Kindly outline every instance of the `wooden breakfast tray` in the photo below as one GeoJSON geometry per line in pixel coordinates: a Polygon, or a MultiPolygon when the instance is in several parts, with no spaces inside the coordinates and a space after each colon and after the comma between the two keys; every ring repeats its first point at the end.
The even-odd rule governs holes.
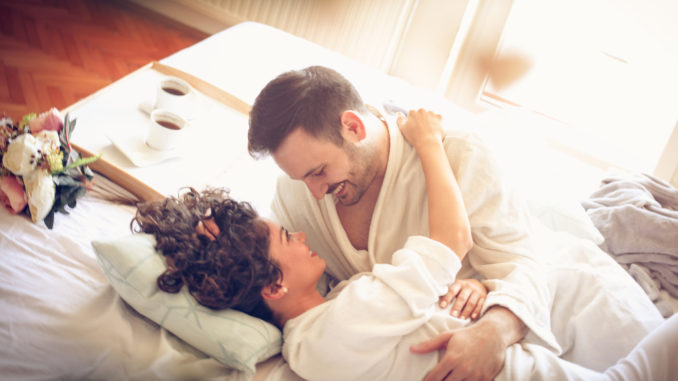
{"type": "MultiPolygon", "coordinates": [[[[62,113],[73,113],[78,120],[73,139],[73,147],[85,157],[94,156],[102,152],[103,157],[91,164],[90,167],[124,188],[143,201],[163,199],[170,193],[175,193],[177,183],[186,186],[200,186],[196,183],[209,183],[222,172],[236,163],[246,150],[246,119],[252,106],[237,97],[197,77],[172,67],[154,61],[93,94],[64,109],[62,113]],[[133,97],[141,91],[133,88],[136,83],[147,82],[158,82],[148,78],[149,71],[184,79],[200,94],[208,98],[202,103],[211,103],[211,108],[203,114],[215,117],[211,120],[201,119],[196,122],[196,129],[202,129],[204,135],[209,136],[181,158],[156,164],[149,168],[139,168],[119,154],[106,138],[103,125],[110,124],[108,130],[119,132],[123,126],[136,133],[144,124],[143,114],[138,108],[139,100],[133,97]],[[207,155],[203,162],[196,157],[205,155],[204,151],[214,152],[215,147],[202,149],[199,144],[210,144],[215,138],[224,141],[223,154],[207,155]],[[177,182],[164,184],[163,179],[168,180],[177,176],[177,182]],[[215,126],[224,123],[230,132],[215,126]],[[204,169],[204,176],[200,177],[196,172],[204,169]],[[121,92],[123,87],[128,87],[127,93],[121,92]],[[85,130],[82,134],[78,135],[81,130],[85,130]]],[[[138,86],[151,92],[149,86],[138,86]]],[[[216,150],[222,150],[221,144],[216,150]]]]}

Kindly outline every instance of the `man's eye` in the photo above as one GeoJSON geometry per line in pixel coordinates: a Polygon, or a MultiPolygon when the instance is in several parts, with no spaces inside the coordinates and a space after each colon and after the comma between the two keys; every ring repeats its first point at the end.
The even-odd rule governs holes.
{"type": "Polygon", "coordinates": [[[315,177],[322,176],[325,172],[323,167],[322,169],[312,175],[315,177]]]}

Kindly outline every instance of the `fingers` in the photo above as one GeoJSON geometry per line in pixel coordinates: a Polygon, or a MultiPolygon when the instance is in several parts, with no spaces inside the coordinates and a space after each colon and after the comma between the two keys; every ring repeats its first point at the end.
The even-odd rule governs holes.
{"type": "Polygon", "coordinates": [[[476,306],[471,315],[471,319],[474,320],[478,319],[481,313],[485,301],[485,297],[481,297],[478,302],[476,306]]]}
{"type": "Polygon", "coordinates": [[[451,315],[462,319],[466,319],[470,318],[475,320],[479,317],[487,295],[487,291],[483,285],[476,280],[470,279],[458,280],[451,286],[448,293],[440,298],[440,307],[444,308],[451,303],[452,299],[456,298],[450,310],[451,315]]]}
{"type": "Polygon", "coordinates": [[[462,286],[459,282],[455,282],[449,289],[449,292],[441,297],[440,300],[440,307],[445,309],[458,294],[460,291],[462,286]]]}
{"type": "Polygon", "coordinates": [[[424,379],[424,381],[438,381],[445,380],[450,371],[444,364],[443,362],[439,362],[427,375],[424,379]]]}
{"type": "Polygon", "coordinates": [[[402,126],[403,123],[405,123],[406,119],[405,115],[403,113],[399,112],[397,112],[396,115],[396,121],[399,126],[402,126]]]}
{"type": "Polygon", "coordinates": [[[410,351],[414,353],[423,354],[427,353],[444,348],[445,348],[448,342],[453,335],[453,332],[444,332],[430,340],[412,345],[410,347],[410,351]]]}
{"type": "Polygon", "coordinates": [[[462,319],[467,319],[471,317],[473,312],[475,309],[480,298],[480,297],[481,296],[476,293],[471,293],[471,294],[468,299],[461,312],[460,317],[462,319]]]}
{"type": "Polygon", "coordinates": [[[460,317],[460,313],[464,307],[467,303],[472,293],[472,289],[468,288],[464,288],[459,294],[456,299],[451,309],[451,315],[455,317],[460,317]]]}
{"type": "Polygon", "coordinates": [[[406,141],[417,149],[422,145],[426,145],[432,141],[442,140],[444,134],[441,123],[442,115],[424,109],[410,110],[406,116],[401,113],[397,113],[396,122],[406,141]]]}

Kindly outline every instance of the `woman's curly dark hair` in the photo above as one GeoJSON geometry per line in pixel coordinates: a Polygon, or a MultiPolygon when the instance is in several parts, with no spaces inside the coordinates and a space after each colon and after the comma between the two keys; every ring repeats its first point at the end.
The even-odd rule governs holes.
{"type": "Polygon", "coordinates": [[[201,304],[212,309],[235,309],[276,324],[276,320],[260,294],[263,287],[276,284],[283,278],[278,264],[269,255],[269,229],[249,203],[233,200],[226,189],[209,188],[199,192],[192,188],[186,188],[176,197],[170,197],[161,201],[138,203],[136,215],[131,223],[132,231],[155,235],[157,249],[166,257],[167,270],[157,278],[158,287],[165,292],[177,293],[185,284],[193,297],[201,304]],[[196,228],[199,222],[212,217],[220,230],[214,241],[197,233],[196,228]]]}

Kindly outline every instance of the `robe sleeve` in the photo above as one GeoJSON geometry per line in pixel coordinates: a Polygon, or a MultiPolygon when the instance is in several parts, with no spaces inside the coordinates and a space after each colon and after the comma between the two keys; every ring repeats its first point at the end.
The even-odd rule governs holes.
{"type": "Polygon", "coordinates": [[[490,291],[483,307],[483,313],[490,307],[498,305],[508,308],[529,327],[529,335],[536,341],[558,351],[559,347],[550,329],[550,293],[546,279],[544,265],[539,261],[531,239],[531,224],[527,208],[510,186],[510,182],[503,178],[499,167],[481,141],[472,135],[462,138],[448,137],[445,141],[448,157],[458,179],[471,225],[474,246],[467,257],[472,268],[485,279],[484,283],[490,291]]]}

